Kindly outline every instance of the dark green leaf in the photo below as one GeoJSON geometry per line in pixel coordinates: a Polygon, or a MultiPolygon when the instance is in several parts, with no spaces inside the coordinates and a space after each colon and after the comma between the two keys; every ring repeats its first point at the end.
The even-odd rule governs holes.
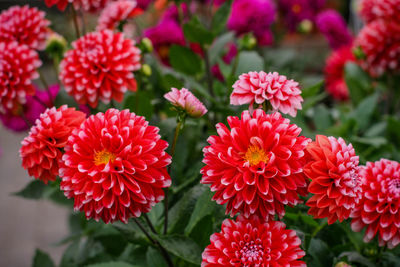
{"type": "Polygon", "coordinates": [[[194,264],[201,264],[201,254],[202,252],[198,245],[192,240],[189,238],[182,236],[173,235],[173,236],[158,237],[158,240],[163,247],[174,255],[194,264]]]}
{"type": "Polygon", "coordinates": [[[135,267],[135,266],[128,263],[118,261],[114,261],[112,262],[102,263],[86,265],[86,267],[135,267]]]}
{"type": "Polygon", "coordinates": [[[173,68],[178,71],[189,75],[194,75],[201,72],[202,68],[201,58],[190,49],[186,47],[175,45],[174,45],[170,48],[169,52],[170,62],[173,68]]]}
{"type": "Polygon", "coordinates": [[[333,124],[330,112],[324,105],[318,105],[315,109],[313,118],[315,126],[318,132],[323,132],[327,129],[333,124]]]}
{"type": "Polygon", "coordinates": [[[244,51],[239,54],[238,64],[235,75],[237,76],[243,73],[246,73],[252,71],[259,71],[263,70],[264,66],[264,62],[262,57],[256,52],[252,51],[244,51]]]}
{"type": "Polygon", "coordinates": [[[54,267],[55,265],[52,260],[50,256],[46,253],[40,250],[36,250],[36,251],[33,262],[33,267],[54,267]]]}
{"type": "Polygon", "coordinates": [[[185,235],[189,235],[198,222],[208,215],[213,214],[215,205],[215,203],[211,201],[213,194],[214,193],[209,190],[205,190],[198,200],[192,213],[188,224],[185,229],[185,235]]]}
{"type": "Polygon", "coordinates": [[[308,266],[324,267],[328,266],[332,266],[332,260],[333,256],[327,244],[321,240],[320,239],[313,238],[311,241],[309,248],[307,252],[312,258],[312,262],[308,264],[310,265],[308,266]]]}
{"type": "Polygon", "coordinates": [[[358,125],[360,130],[366,130],[369,125],[370,120],[373,113],[376,107],[378,100],[379,95],[378,94],[374,94],[362,100],[354,112],[354,117],[357,122],[358,125]]]}
{"type": "Polygon", "coordinates": [[[136,92],[126,97],[124,104],[124,108],[128,108],[131,112],[135,112],[138,115],[143,116],[150,119],[153,113],[153,108],[152,99],[154,99],[154,96],[152,92],[144,90],[139,90],[136,92]]]}
{"type": "Polygon", "coordinates": [[[152,247],[149,247],[146,254],[147,266],[167,267],[168,266],[163,257],[158,250],[152,247]]]}
{"type": "Polygon", "coordinates": [[[397,119],[393,117],[389,117],[388,120],[387,133],[389,141],[390,139],[399,149],[400,147],[400,120],[397,119]]]}
{"type": "Polygon", "coordinates": [[[324,81],[321,81],[316,84],[310,87],[306,88],[303,89],[301,94],[303,98],[307,98],[310,97],[315,96],[320,92],[322,85],[323,87],[324,81]]]}
{"type": "Polygon", "coordinates": [[[228,1],[226,1],[223,5],[222,4],[214,15],[212,21],[212,29],[215,34],[219,34],[225,27],[227,21],[231,10],[231,0],[228,1]]]}
{"type": "Polygon", "coordinates": [[[362,100],[367,94],[370,88],[370,79],[369,77],[357,64],[353,63],[347,63],[345,67],[345,77],[346,83],[349,89],[352,102],[355,104],[357,104],[362,101],[362,100]]]}
{"type": "Polygon", "coordinates": [[[42,198],[46,188],[46,186],[42,181],[38,180],[33,180],[35,181],[30,182],[24,189],[18,192],[14,193],[14,195],[29,199],[38,199],[42,198]]]}
{"type": "Polygon", "coordinates": [[[211,44],[214,38],[214,34],[206,29],[201,23],[198,19],[198,18],[194,16],[188,23],[184,24],[183,29],[185,37],[190,41],[194,43],[197,43],[202,45],[211,44]]]}

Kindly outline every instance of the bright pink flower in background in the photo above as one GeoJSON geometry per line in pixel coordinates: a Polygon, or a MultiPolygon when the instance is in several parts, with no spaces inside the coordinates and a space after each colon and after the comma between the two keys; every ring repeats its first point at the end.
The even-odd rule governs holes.
{"type": "Polygon", "coordinates": [[[327,0],[278,0],[279,7],[282,12],[282,16],[284,20],[290,31],[296,31],[300,23],[306,20],[313,22],[315,21],[315,17],[320,10],[325,6],[327,0]]]}
{"type": "Polygon", "coordinates": [[[109,3],[102,11],[98,20],[98,24],[96,28],[97,32],[102,30],[107,29],[113,30],[117,28],[120,23],[127,20],[127,19],[135,17],[143,12],[143,10],[137,7],[137,2],[134,0],[120,0],[113,2],[109,3]]]}
{"type": "Polygon", "coordinates": [[[355,47],[360,47],[365,57],[359,61],[361,66],[373,76],[376,77],[383,75],[386,71],[392,71],[396,72],[400,70],[399,60],[400,56],[400,24],[393,22],[386,22],[381,20],[377,20],[366,25],[360,32],[355,40],[355,47]]]}
{"type": "Polygon", "coordinates": [[[250,111],[244,111],[240,118],[231,116],[227,118],[230,129],[221,123],[217,124],[217,136],[209,136],[208,141],[209,145],[203,149],[204,157],[203,162],[207,165],[201,169],[202,176],[201,184],[211,184],[211,191],[215,193],[212,199],[221,205],[226,204],[226,213],[232,216],[238,213],[248,217],[254,213],[265,219],[272,219],[276,213],[280,218],[285,214],[284,205],[295,205],[301,202],[299,194],[303,196],[307,194],[307,179],[303,172],[303,167],[306,163],[304,155],[304,151],[310,139],[300,136],[301,129],[287,119],[283,118],[280,113],[266,114],[262,109],[256,109],[251,116],[250,111]]]}
{"type": "Polygon", "coordinates": [[[352,220],[351,225],[352,229],[358,232],[365,228],[366,230],[364,237],[364,242],[369,242],[377,235],[380,247],[386,245],[391,249],[400,244],[400,218],[399,214],[400,210],[400,163],[382,158],[380,161],[374,162],[367,162],[366,166],[361,169],[361,175],[363,179],[362,188],[362,199],[354,211],[351,215],[352,220]]]}
{"type": "Polygon", "coordinates": [[[115,109],[110,109],[103,113],[91,116],[71,135],[65,148],[65,153],[62,158],[62,165],[60,169],[60,177],[62,177],[61,188],[68,198],[74,198],[74,208],[84,212],[87,218],[101,219],[106,223],[120,220],[126,223],[130,217],[138,217],[143,213],[149,212],[153,206],[164,198],[163,188],[171,186],[171,180],[166,168],[171,161],[171,157],[164,151],[168,146],[167,142],[160,139],[159,129],[148,124],[144,117],[138,116],[128,110],[119,111],[115,109]]]}
{"type": "Polygon", "coordinates": [[[141,68],[140,57],[140,50],[135,46],[135,42],[129,39],[125,39],[122,33],[114,33],[109,30],[102,30],[104,31],[89,33],[72,43],[73,49],[67,52],[63,60],[60,65],[60,78],[63,83],[68,94],[72,95],[79,104],[87,104],[94,108],[98,105],[99,100],[105,103],[109,103],[113,99],[119,102],[122,101],[124,94],[127,90],[136,91],[137,87],[133,72],[141,68]]]}
{"type": "Polygon", "coordinates": [[[271,104],[273,109],[292,116],[296,117],[297,111],[302,109],[301,103],[303,102],[303,98],[301,96],[301,91],[298,83],[293,80],[288,80],[286,76],[280,75],[276,72],[272,73],[266,73],[263,71],[258,72],[251,72],[240,75],[238,79],[233,86],[233,91],[230,97],[230,103],[233,105],[238,105],[249,104],[251,107],[254,104],[261,105],[267,101],[271,104]]]}
{"type": "Polygon", "coordinates": [[[232,6],[232,10],[229,18],[227,24],[228,29],[235,31],[239,35],[246,33],[253,32],[258,41],[260,45],[268,45],[272,43],[273,38],[271,34],[270,26],[272,25],[276,18],[276,10],[274,2],[270,0],[234,0],[232,6]],[[269,39],[272,37],[272,40],[269,39]],[[267,41],[270,40],[271,42],[267,41]]]}
{"type": "Polygon", "coordinates": [[[328,218],[328,224],[332,224],[338,220],[341,222],[349,217],[351,212],[355,208],[361,197],[361,178],[359,174],[359,158],[355,153],[354,149],[350,143],[348,146],[342,138],[327,137],[322,135],[316,135],[316,141],[309,144],[306,149],[307,163],[304,168],[304,173],[312,180],[307,190],[314,195],[307,201],[306,205],[310,207],[308,213],[316,218],[328,218]]]}
{"type": "Polygon", "coordinates": [[[255,217],[249,219],[239,216],[236,220],[226,219],[222,222],[221,232],[213,234],[210,238],[211,244],[206,247],[202,255],[202,267],[251,266],[290,266],[295,267],[306,266],[305,262],[299,260],[306,255],[300,248],[301,241],[294,230],[286,229],[286,225],[282,222],[275,221],[265,222],[255,217]]]}
{"type": "Polygon", "coordinates": [[[34,126],[31,129],[29,134],[22,142],[22,146],[20,150],[20,155],[22,159],[22,164],[23,168],[28,170],[29,175],[41,180],[46,184],[50,181],[54,181],[59,173],[59,162],[61,159],[64,147],[73,129],[79,126],[85,119],[85,114],[72,108],[68,108],[65,104],[57,109],[54,107],[45,111],[36,122],[34,126]]]}
{"type": "Polygon", "coordinates": [[[4,126],[14,131],[18,132],[28,130],[35,122],[46,109],[43,104],[47,105],[49,107],[53,106],[53,103],[60,88],[57,84],[49,87],[49,91],[35,89],[35,97],[39,99],[39,101],[32,96],[27,96],[26,103],[18,108],[16,112],[11,112],[9,111],[4,114],[0,114],[0,119],[4,126]],[[41,101],[42,103],[38,102],[41,101]]]}
{"type": "Polygon", "coordinates": [[[339,12],[333,9],[329,9],[322,12],[317,15],[316,20],[316,25],[319,30],[325,37],[327,39],[329,44],[332,49],[338,49],[342,47],[349,46],[352,44],[353,39],[352,34],[348,28],[346,22],[339,12]]]}
{"type": "Polygon", "coordinates": [[[333,51],[326,61],[325,70],[324,68],[326,88],[329,93],[337,100],[345,101],[349,99],[349,91],[347,85],[345,81],[345,74],[344,70],[347,63],[356,61],[351,46],[346,46],[348,47],[343,47],[335,51],[333,51]]]}
{"type": "Polygon", "coordinates": [[[164,95],[164,96],[169,102],[180,110],[184,111],[186,113],[190,116],[196,118],[198,118],[202,116],[207,113],[207,109],[206,108],[201,101],[197,98],[187,89],[183,88],[181,90],[175,89],[177,88],[172,88],[170,92],[164,95]]]}
{"type": "Polygon", "coordinates": [[[35,93],[35,89],[32,84],[32,80],[38,78],[37,68],[41,65],[41,62],[37,53],[37,52],[25,45],[21,45],[14,41],[10,42],[0,42],[0,113],[11,112],[16,112],[20,106],[26,103],[26,97],[35,93]]]}
{"type": "Polygon", "coordinates": [[[56,5],[59,10],[64,11],[68,4],[71,3],[77,10],[81,8],[86,11],[94,12],[99,10],[104,7],[107,3],[111,1],[112,0],[44,0],[47,6],[50,7],[54,5],[56,5]]]}
{"type": "Polygon", "coordinates": [[[41,50],[45,48],[46,39],[50,31],[48,27],[51,23],[45,17],[45,13],[35,8],[31,8],[27,5],[23,6],[13,6],[8,9],[1,12],[0,15],[0,41],[4,41],[8,42],[12,41],[16,41],[20,44],[24,44],[33,49],[37,49],[41,50]]]}
{"type": "Polygon", "coordinates": [[[400,22],[400,16],[399,18],[400,10],[400,0],[361,0],[360,5],[360,14],[363,19],[368,23],[377,20],[383,19],[383,20],[400,22]]]}

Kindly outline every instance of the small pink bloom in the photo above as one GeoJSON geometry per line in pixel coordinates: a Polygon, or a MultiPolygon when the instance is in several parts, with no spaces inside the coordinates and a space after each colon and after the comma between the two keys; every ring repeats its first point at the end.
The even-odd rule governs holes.
{"type": "Polygon", "coordinates": [[[283,113],[296,117],[297,111],[302,109],[301,103],[303,102],[303,98],[301,96],[301,91],[298,83],[293,80],[289,80],[284,76],[276,72],[272,73],[266,73],[263,71],[259,72],[251,72],[240,75],[239,80],[237,80],[233,86],[233,91],[230,98],[231,105],[237,105],[250,104],[251,106],[255,103],[259,105],[263,104],[266,100],[270,102],[274,110],[278,110],[283,113]]]}
{"type": "Polygon", "coordinates": [[[106,6],[101,13],[96,30],[99,31],[107,29],[113,30],[117,28],[119,23],[143,13],[143,10],[137,7],[137,2],[133,0],[120,0],[118,1],[112,2],[106,6]]]}
{"type": "Polygon", "coordinates": [[[171,92],[168,93],[164,95],[165,98],[173,104],[171,105],[173,105],[179,109],[181,109],[186,112],[189,116],[196,118],[198,118],[202,116],[207,113],[207,109],[206,108],[201,101],[197,98],[187,89],[183,88],[181,90],[175,89],[177,88],[172,88],[171,92]]]}

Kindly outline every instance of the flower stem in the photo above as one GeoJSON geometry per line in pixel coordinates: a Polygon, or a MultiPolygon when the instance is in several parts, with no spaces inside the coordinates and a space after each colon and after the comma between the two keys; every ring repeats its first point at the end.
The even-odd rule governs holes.
{"type": "Polygon", "coordinates": [[[147,215],[147,214],[144,213],[143,215],[148,225],[153,233],[157,234],[157,233],[151,221],[147,215]]]}
{"type": "Polygon", "coordinates": [[[76,11],[73,5],[71,5],[71,9],[74,25],[77,39],[78,38],[80,38],[80,32],[78,22],[76,11]]]}

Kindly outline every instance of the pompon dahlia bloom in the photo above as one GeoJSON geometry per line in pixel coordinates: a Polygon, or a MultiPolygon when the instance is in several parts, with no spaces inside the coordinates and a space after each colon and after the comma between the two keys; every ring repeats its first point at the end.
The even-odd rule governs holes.
{"type": "Polygon", "coordinates": [[[113,1],[111,0],[44,0],[47,6],[50,7],[54,5],[56,5],[59,10],[64,11],[67,6],[69,3],[73,4],[73,5],[75,9],[79,9],[81,8],[85,10],[86,11],[94,12],[99,10],[105,6],[108,2],[113,1]]]}
{"type": "Polygon", "coordinates": [[[164,198],[163,188],[171,186],[171,180],[166,168],[171,161],[171,157],[165,151],[168,145],[166,141],[160,139],[159,129],[148,124],[144,117],[138,116],[128,110],[119,111],[115,109],[110,109],[103,113],[90,116],[81,126],[72,133],[65,148],[65,153],[62,158],[62,165],[60,169],[60,176],[62,177],[61,188],[68,198],[74,198],[74,208],[84,212],[87,218],[101,219],[106,223],[120,220],[126,223],[130,217],[139,217],[142,212],[149,212],[153,206],[164,198]]]}
{"type": "Polygon", "coordinates": [[[273,109],[292,116],[296,117],[297,111],[302,109],[301,103],[303,102],[303,98],[301,96],[301,91],[298,83],[293,80],[288,80],[286,76],[280,75],[276,72],[265,73],[263,70],[259,72],[251,72],[240,75],[238,79],[233,86],[233,91],[230,97],[230,103],[233,105],[239,105],[248,104],[251,106],[254,104],[260,105],[267,101],[271,103],[273,109]]]}
{"type": "Polygon", "coordinates": [[[139,8],[137,6],[137,2],[134,0],[117,0],[119,1],[109,3],[103,10],[100,15],[96,29],[98,31],[106,29],[114,30],[118,27],[119,23],[136,16],[144,12],[139,8]]]}
{"type": "Polygon", "coordinates": [[[376,20],[381,19],[389,21],[395,21],[400,22],[400,16],[399,18],[400,10],[400,0],[362,0],[360,3],[360,14],[363,19],[368,23],[376,20]]]}
{"type": "Polygon", "coordinates": [[[64,85],[67,92],[74,97],[79,104],[87,104],[94,108],[98,105],[99,100],[105,103],[109,103],[111,99],[122,101],[125,92],[128,90],[137,91],[137,84],[133,72],[140,69],[140,50],[135,46],[135,42],[129,39],[125,39],[121,33],[114,33],[109,30],[102,30],[104,31],[89,33],[72,43],[73,49],[67,52],[63,60],[60,65],[61,70],[60,74],[60,78],[64,85]]]}
{"type": "Polygon", "coordinates": [[[39,101],[31,96],[27,96],[25,105],[20,105],[18,109],[14,112],[9,111],[4,114],[0,114],[0,119],[4,126],[11,130],[18,132],[24,131],[29,129],[35,122],[46,109],[43,104],[43,103],[48,106],[53,106],[53,102],[55,99],[59,90],[59,85],[54,85],[49,87],[49,91],[35,89],[35,97],[39,99],[39,101]],[[41,101],[42,103],[38,102],[41,101]]]}
{"type": "Polygon", "coordinates": [[[348,47],[343,47],[335,51],[333,51],[326,61],[325,69],[324,69],[326,84],[326,88],[329,93],[334,98],[338,100],[345,101],[349,99],[349,92],[344,76],[345,75],[344,70],[346,63],[351,62],[355,62],[356,60],[352,51],[352,46],[346,46],[348,47]]]}
{"type": "Polygon", "coordinates": [[[318,12],[325,6],[326,0],[282,0],[278,1],[280,9],[281,9],[284,21],[286,22],[286,24],[291,31],[295,31],[300,23],[307,20],[313,22],[315,21],[315,17],[318,12]]]}
{"type": "Polygon", "coordinates": [[[213,234],[210,238],[211,244],[206,247],[202,255],[202,267],[235,266],[294,266],[298,267],[307,265],[301,259],[306,253],[300,249],[301,241],[294,230],[286,229],[286,225],[282,222],[276,221],[264,222],[256,217],[249,219],[239,216],[236,221],[229,219],[224,220],[221,227],[221,232],[213,234]]]}
{"type": "Polygon", "coordinates": [[[4,41],[8,42],[12,41],[16,41],[20,44],[24,44],[33,49],[43,50],[45,47],[46,39],[50,31],[49,30],[50,21],[45,19],[45,13],[35,8],[31,8],[27,5],[23,6],[13,6],[8,9],[1,12],[0,15],[0,41],[4,41]]]}
{"type": "Polygon", "coordinates": [[[170,92],[165,94],[164,97],[174,106],[180,110],[186,113],[190,116],[196,118],[197,118],[201,117],[207,113],[207,109],[206,108],[200,100],[196,97],[187,89],[183,88],[181,90],[175,89],[177,88],[172,88],[170,92]]]}
{"type": "Polygon", "coordinates": [[[221,123],[217,124],[217,136],[211,136],[207,139],[210,145],[203,149],[204,156],[203,163],[207,165],[201,169],[202,178],[201,184],[211,184],[211,191],[215,192],[213,199],[220,205],[227,204],[225,213],[233,215],[240,213],[246,217],[256,213],[263,219],[272,219],[276,213],[280,218],[285,214],[284,205],[295,205],[301,202],[298,195],[307,195],[308,180],[302,171],[305,164],[304,150],[311,140],[300,135],[301,129],[287,119],[283,118],[280,113],[266,114],[262,109],[256,109],[251,116],[250,111],[244,111],[240,118],[231,116],[227,118],[230,129],[221,123]]]}
{"type": "Polygon", "coordinates": [[[360,61],[360,65],[369,72],[371,76],[377,77],[383,74],[387,71],[399,71],[400,67],[399,63],[400,53],[400,24],[393,22],[388,22],[377,20],[366,25],[361,31],[355,40],[355,46],[360,48],[365,56],[360,61]]]}
{"type": "Polygon", "coordinates": [[[362,190],[362,197],[360,202],[354,211],[351,215],[352,221],[351,226],[354,231],[360,231],[365,227],[366,229],[364,241],[369,242],[377,235],[380,247],[386,245],[391,249],[400,244],[400,219],[399,215],[400,209],[400,165],[398,162],[382,159],[380,161],[374,162],[367,162],[366,166],[361,169],[361,176],[363,177],[362,190]]]}
{"type": "Polygon", "coordinates": [[[19,106],[26,103],[26,97],[34,94],[35,90],[34,86],[32,84],[32,80],[38,78],[37,68],[42,64],[37,53],[37,52],[25,45],[21,45],[14,41],[10,42],[0,42],[0,113],[4,113],[8,111],[16,112],[19,106]]]}
{"type": "Polygon", "coordinates": [[[346,23],[343,17],[336,10],[330,9],[331,10],[326,10],[318,14],[316,18],[316,25],[319,30],[325,37],[328,41],[329,44],[332,49],[336,49],[340,48],[344,46],[351,46],[353,39],[352,34],[348,28],[346,23]]]}
{"type": "Polygon", "coordinates": [[[271,38],[273,38],[271,34],[270,27],[276,18],[276,10],[274,2],[270,0],[234,0],[232,5],[232,9],[231,14],[228,20],[227,25],[228,29],[235,31],[239,35],[250,32],[252,32],[257,39],[261,45],[268,45],[272,42],[271,38]]]}
{"type": "Polygon", "coordinates": [[[22,146],[20,150],[20,155],[22,159],[22,166],[28,170],[29,175],[41,180],[46,184],[50,181],[54,181],[59,173],[59,162],[61,159],[64,147],[73,129],[79,126],[85,119],[85,114],[72,108],[68,108],[65,104],[57,109],[54,107],[45,111],[36,122],[35,126],[32,127],[30,133],[22,142],[22,146]]]}
{"type": "Polygon", "coordinates": [[[359,201],[361,197],[361,178],[359,174],[359,158],[355,153],[354,149],[350,143],[348,146],[342,138],[337,139],[333,137],[328,137],[317,134],[316,141],[309,144],[306,149],[307,163],[304,168],[304,173],[312,180],[307,190],[314,195],[306,203],[310,208],[308,213],[316,218],[328,218],[328,224],[331,224],[338,220],[341,222],[345,219],[349,218],[351,212],[359,201]]]}

